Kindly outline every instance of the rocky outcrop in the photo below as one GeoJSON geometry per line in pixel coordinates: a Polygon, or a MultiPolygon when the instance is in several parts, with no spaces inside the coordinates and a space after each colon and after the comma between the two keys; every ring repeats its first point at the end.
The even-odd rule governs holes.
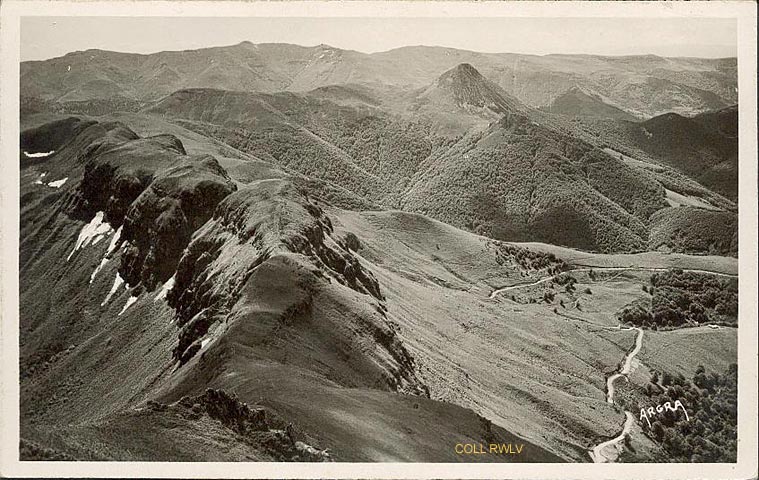
{"type": "MultiPolygon", "coordinates": [[[[106,129],[105,134],[89,142],[87,146],[78,150],[83,152],[79,160],[85,164],[83,178],[78,188],[79,198],[77,209],[88,214],[98,211],[104,211],[108,222],[115,227],[120,226],[130,206],[151,183],[160,172],[182,163],[186,154],[180,141],[175,137],[168,135],[146,138],[138,138],[135,133],[119,124],[99,124],[90,128],[96,130],[106,129]]],[[[91,133],[85,130],[84,134],[91,133]]]]}
{"type": "Polygon", "coordinates": [[[140,283],[148,290],[152,290],[155,286],[168,280],[173,274],[185,247],[189,244],[192,234],[207,221],[220,201],[237,189],[235,185],[215,159],[207,155],[186,158],[178,165],[160,173],[131,205],[124,220],[122,238],[129,243],[122,259],[122,270],[126,281],[133,285],[140,283]]]}
{"type": "Polygon", "coordinates": [[[200,420],[204,416],[208,416],[243,438],[246,443],[256,446],[279,461],[299,461],[320,462],[333,461],[328,451],[316,448],[297,439],[301,435],[290,423],[286,423],[273,412],[262,407],[251,407],[239,400],[236,395],[218,389],[207,389],[204,393],[194,396],[185,396],[177,402],[168,405],[155,401],[148,401],[146,408],[158,414],[172,413],[190,421],[200,420]]]}
{"type": "Polygon", "coordinates": [[[209,155],[189,156],[179,139],[171,134],[141,138],[133,131],[119,122],[94,122],[72,118],[44,125],[22,135],[22,142],[33,143],[42,133],[60,128],[59,133],[46,148],[59,148],[49,167],[73,176],[81,171],[81,180],[63,200],[69,216],[87,222],[100,214],[100,221],[113,230],[123,227],[108,255],[126,242],[127,247],[121,257],[120,276],[130,285],[149,290],[166,281],[173,275],[183,251],[190,241],[192,234],[210,218],[219,202],[235,190],[236,186],[216,160],[209,155]]]}

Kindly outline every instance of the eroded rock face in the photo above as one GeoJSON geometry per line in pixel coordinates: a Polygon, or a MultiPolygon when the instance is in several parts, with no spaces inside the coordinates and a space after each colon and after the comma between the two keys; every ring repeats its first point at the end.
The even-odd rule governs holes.
{"type": "Polygon", "coordinates": [[[92,128],[102,128],[113,127],[106,134],[93,141],[83,150],[84,172],[82,181],[78,189],[80,196],[79,210],[88,212],[104,211],[108,222],[115,227],[120,226],[130,206],[137,198],[152,182],[159,173],[182,163],[186,154],[180,141],[175,137],[168,135],[146,138],[139,138],[130,130],[117,124],[106,125],[98,124],[92,128]]]}
{"type": "Polygon", "coordinates": [[[189,244],[192,234],[207,221],[220,201],[236,190],[236,186],[215,159],[207,156],[186,157],[178,165],[160,173],[130,206],[124,221],[123,238],[129,245],[122,259],[122,268],[125,280],[132,285],[140,283],[149,290],[168,280],[173,274],[185,247],[189,244]]]}
{"type": "MultiPolygon", "coordinates": [[[[114,230],[124,226],[116,247],[126,242],[127,246],[121,258],[120,275],[129,285],[151,290],[171,277],[193,233],[209,219],[218,203],[236,189],[235,184],[214,158],[208,155],[188,156],[180,140],[171,134],[142,138],[123,124],[116,122],[100,123],[73,118],[39,127],[40,133],[60,124],[63,132],[72,137],[63,141],[50,166],[73,174],[81,172],[81,180],[66,199],[66,211],[70,216],[88,222],[100,211],[103,219],[114,230]]],[[[28,132],[26,136],[31,139],[37,138],[38,133],[28,132]]]]}
{"type": "Polygon", "coordinates": [[[362,268],[355,256],[331,239],[332,227],[329,219],[319,207],[312,203],[287,180],[266,180],[254,184],[231,195],[223,201],[212,220],[189,246],[177,269],[176,285],[168,297],[170,304],[176,307],[181,321],[186,322],[202,310],[223,297],[238,291],[242,284],[239,280],[236,287],[227,292],[222,291],[206,282],[215,261],[220,257],[225,246],[233,240],[247,247],[248,263],[245,269],[234,263],[225,267],[225,274],[240,280],[278,251],[301,254],[308,257],[340,283],[358,292],[371,295],[378,300],[382,300],[378,282],[369,271],[362,268]]]}

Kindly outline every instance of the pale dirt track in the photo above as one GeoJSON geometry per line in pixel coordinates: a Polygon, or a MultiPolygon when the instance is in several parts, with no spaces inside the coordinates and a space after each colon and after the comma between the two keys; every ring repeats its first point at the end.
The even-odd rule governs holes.
{"type": "MultiPolygon", "coordinates": [[[[502,293],[513,290],[535,286],[549,281],[564,273],[598,271],[628,271],[651,272],[664,272],[672,269],[671,268],[657,267],[637,267],[631,266],[629,267],[587,267],[570,269],[558,274],[543,277],[534,282],[517,284],[503,287],[495,290],[490,294],[489,298],[493,299],[502,293]]],[[[708,274],[725,277],[737,278],[737,275],[705,270],[695,269],[680,269],[684,272],[708,274]]]]}
{"type": "MultiPolygon", "coordinates": [[[[634,423],[635,419],[632,413],[625,411],[625,422],[622,430],[619,435],[595,446],[589,453],[594,463],[603,463],[615,461],[617,453],[604,454],[603,452],[607,447],[621,443],[629,433],[634,423]]],[[[644,332],[641,328],[629,328],[625,330],[636,330],[638,333],[636,337],[635,347],[626,355],[625,360],[620,371],[607,378],[607,402],[614,405],[614,383],[618,378],[627,376],[631,371],[633,359],[641,351],[644,332]]],[[[648,268],[632,267],[610,267],[576,268],[562,273],[597,271],[640,271],[657,272],[670,270],[666,268],[648,268]]],[[[500,294],[508,291],[535,286],[550,281],[560,274],[542,277],[533,282],[508,286],[494,290],[490,295],[491,300],[500,294]]],[[[695,269],[681,269],[685,272],[702,273],[734,278],[738,275],[695,269]]]]}
{"type": "MultiPolygon", "coordinates": [[[[627,355],[620,371],[611,376],[607,380],[607,403],[614,404],[613,395],[614,397],[614,383],[616,379],[628,375],[631,371],[633,359],[639,352],[642,347],[642,343],[644,332],[641,328],[634,328],[637,332],[635,347],[627,355]]],[[[615,460],[617,457],[607,456],[604,455],[603,450],[610,445],[615,445],[623,441],[626,436],[630,431],[634,423],[634,417],[631,412],[625,411],[626,419],[622,431],[618,436],[597,445],[589,452],[591,457],[595,463],[604,463],[615,460]]]]}

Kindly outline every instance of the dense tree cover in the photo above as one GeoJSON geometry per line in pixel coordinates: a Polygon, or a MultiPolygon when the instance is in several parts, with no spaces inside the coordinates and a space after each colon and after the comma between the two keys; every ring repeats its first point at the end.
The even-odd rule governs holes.
{"type": "Polygon", "coordinates": [[[627,305],[618,314],[620,321],[629,324],[655,329],[712,324],[737,326],[738,298],[738,290],[737,279],[720,277],[703,273],[687,272],[677,269],[661,273],[656,273],[651,276],[651,285],[648,289],[651,295],[649,300],[640,300],[627,305]]]}
{"type": "Polygon", "coordinates": [[[177,122],[184,127],[222,141],[233,147],[271,161],[285,170],[332,182],[358,195],[374,200],[380,198],[385,190],[383,182],[374,175],[360,167],[343,151],[322,141],[317,137],[288,124],[251,130],[241,126],[226,127],[200,122],[184,122],[177,122]]]}
{"type": "Polygon", "coordinates": [[[491,242],[495,247],[497,252],[496,261],[501,265],[507,262],[515,262],[526,270],[546,270],[551,274],[556,274],[567,269],[568,265],[562,260],[558,258],[552,253],[546,253],[535,251],[501,242],[491,242]]]}
{"type": "MultiPolygon", "coordinates": [[[[650,247],[648,222],[653,213],[667,206],[658,173],[634,166],[602,150],[577,135],[580,130],[567,121],[549,114],[509,111],[498,121],[456,132],[440,127],[441,119],[431,115],[408,115],[385,109],[365,94],[346,88],[328,92],[263,94],[204,89],[180,90],[147,109],[148,113],[172,118],[176,123],[253,155],[284,170],[327,182],[383,208],[396,208],[423,214],[491,238],[509,241],[539,241],[594,251],[643,251],[650,247]]],[[[673,233],[663,227],[656,239],[673,233]]],[[[665,237],[660,243],[676,244],[665,237]]]]}
{"type": "Polygon", "coordinates": [[[707,113],[688,118],[672,113],[661,115],[639,123],[612,120],[596,121],[584,120],[578,123],[586,133],[597,137],[610,147],[632,157],[644,160],[651,158],[658,163],[670,166],[694,178],[703,185],[733,200],[737,200],[737,109],[730,107],[719,114],[707,113]]]}
{"type": "Polygon", "coordinates": [[[666,372],[662,374],[655,372],[646,387],[647,404],[639,407],[663,405],[669,401],[671,406],[678,400],[682,403],[688,414],[687,418],[682,410],[670,411],[665,410],[649,419],[651,427],[645,419],[639,419],[640,426],[646,435],[662,447],[663,452],[655,458],[640,459],[635,453],[626,452],[620,460],[629,462],[649,461],[681,463],[686,462],[708,463],[717,462],[735,462],[737,453],[737,364],[731,364],[724,374],[711,373],[707,375],[704,366],[699,366],[691,381],[682,376],[673,376],[666,372]]]}
{"type": "MultiPolygon", "coordinates": [[[[735,178],[726,177],[719,172],[728,167],[730,162],[718,164],[712,169],[694,172],[688,169],[679,169],[680,158],[677,154],[661,156],[648,148],[646,144],[640,145],[636,136],[630,136],[630,129],[641,129],[640,124],[635,123],[609,120],[598,120],[574,118],[571,122],[566,119],[562,121],[570,126],[571,131],[580,138],[605,147],[619,157],[627,158],[636,170],[646,170],[665,188],[686,195],[690,195],[705,199],[711,204],[718,208],[730,211],[737,211],[736,198],[732,193],[738,186],[735,178]],[[703,185],[710,187],[719,186],[717,193],[703,185]],[[682,172],[694,175],[698,182],[682,172]]],[[[729,138],[734,127],[730,122],[714,123],[714,130],[723,130],[723,135],[729,138]]],[[[704,124],[710,116],[723,117],[715,113],[699,115],[693,119],[704,124]]],[[[734,142],[735,138],[728,140],[734,142]]],[[[648,141],[648,137],[642,133],[648,141]]]]}
{"type": "Polygon", "coordinates": [[[666,206],[664,199],[664,190],[660,183],[648,172],[635,169],[599,150],[595,150],[582,158],[582,167],[587,176],[589,183],[600,193],[624,208],[628,212],[641,219],[647,219],[656,211],[666,206]]]}
{"type": "Polygon", "coordinates": [[[665,248],[669,251],[687,253],[705,253],[715,255],[723,255],[738,256],[738,214],[731,212],[715,211],[692,207],[681,206],[659,210],[651,217],[649,247],[653,250],[665,248]]]}
{"type": "Polygon", "coordinates": [[[571,246],[589,250],[614,251],[642,250],[648,233],[642,220],[599,191],[624,191],[628,197],[650,197],[645,183],[641,182],[637,194],[633,182],[628,183],[630,190],[615,187],[615,170],[627,168],[617,160],[608,157],[608,174],[597,175],[591,185],[584,167],[586,158],[598,158],[605,155],[588,145],[556,134],[530,122],[504,125],[500,123],[480,138],[468,136],[435,161],[436,169],[420,173],[406,196],[406,208],[429,214],[446,222],[493,238],[516,241],[535,240],[571,246]]]}

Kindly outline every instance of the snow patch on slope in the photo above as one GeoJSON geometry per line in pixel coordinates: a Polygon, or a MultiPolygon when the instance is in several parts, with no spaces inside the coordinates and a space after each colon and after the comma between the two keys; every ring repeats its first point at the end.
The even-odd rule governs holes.
{"type": "Polygon", "coordinates": [[[55,188],[59,188],[67,182],[68,178],[69,177],[64,178],[56,181],[50,182],[47,185],[50,187],[55,188]]]}
{"type": "Polygon", "coordinates": [[[123,285],[128,288],[123,279],[117,271],[113,286],[104,300],[101,304],[101,306],[105,306],[111,298],[121,285],[123,285]]]}
{"type": "MultiPolygon", "coordinates": [[[[100,264],[96,268],[91,275],[90,279],[90,283],[93,283],[94,279],[101,269],[102,270],[111,258],[112,253],[115,251],[120,244],[119,241],[121,236],[122,228],[124,227],[119,227],[109,244],[108,248],[100,264]]],[[[103,235],[99,235],[91,242],[94,244],[98,243],[103,238],[103,235]]]]}
{"type": "Polygon", "coordinates": [[[109,224],[105,222],[103,222],[104,212],[99,211],[89,223],[83,227],[78,237],[74,248],[67,258],[67,262],[71,258],[76,251],[87,246],[91,243],[96,243],[104,236],[109,235],[113,230],[109,224]]]}
{"type": "Polygon", "coordinates": [[[107,256],[101,260],[101,262],[96,268],[91,275],[89,283],[92,284],[98,272],[106,265],[108,261],[108,260],[107,256]]]}
{"type": "Polygon", "coordinates": [[[110,243],[107,250],[106,255],[109,255],[116,250],[117,246],[118,246],[121,235],[123,229],[123,225],[117,229],[115,234],[110,243]]]}
{"type": "Polygon", "coordinates": [[[169,291],[174,287],[175,281],[175,274],[170,279],[165,282],[156,296],[154,301],[158,302],[157,301],[165,299],[169,291]]]}
{"type": "Polygon", "coordinates": [[[51,155],[56,151],[52,150],[48,152],[27,153],[29,152],[24,151],[23,154],[24,154],[26,158],[41,158],[46,157],[51,155]]]}
{"type": "Polygon", "coordinates": [[[138,297],[132,296],[130,296],[127,301],[126,303],[118,315],[119,316],[120,316],[132,305],[138,300],[138,297]]]}

